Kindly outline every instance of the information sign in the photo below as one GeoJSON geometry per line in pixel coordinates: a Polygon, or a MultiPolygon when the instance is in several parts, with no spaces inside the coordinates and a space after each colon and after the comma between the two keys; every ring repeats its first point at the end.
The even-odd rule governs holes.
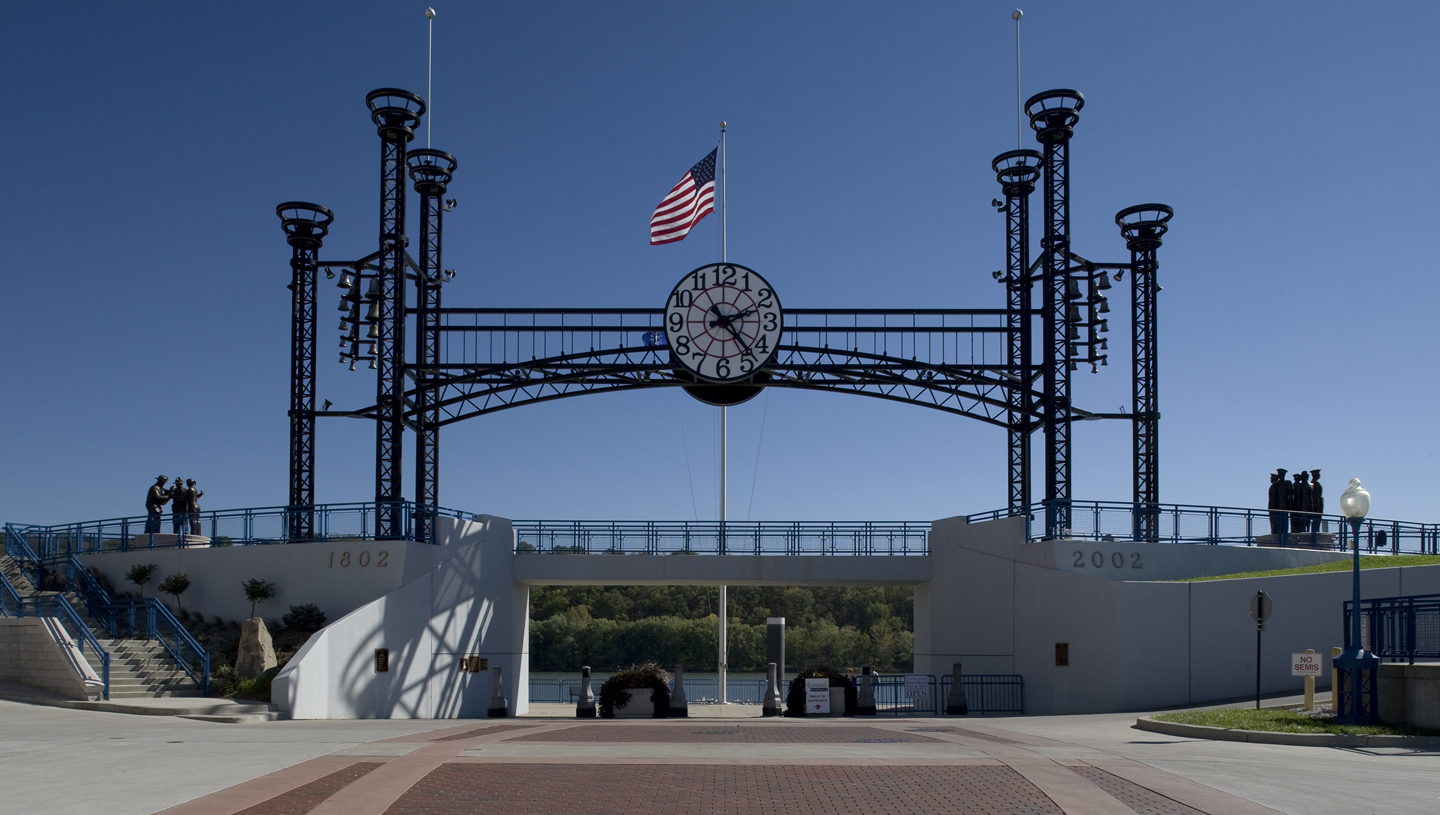
{"type": "Polygon", "coordinates": [[[926,675],[906,675],[903,693],[906,698],[920,700],[928,698],[930,677],[926,675]]]}
{"type": "Polygon", "coordinates": [[[830,695],[829,680],[825,678],[807,678],[805,682],[806,696],[806,711],[807,715],[830,713],[830,695]]]}
{"type": "Polygon", "coordinates": [[[1291,657],[1291,676],[1314,677],[1322,677],[1323,655],[1313,652],[1293,653],[1291,657]]]}

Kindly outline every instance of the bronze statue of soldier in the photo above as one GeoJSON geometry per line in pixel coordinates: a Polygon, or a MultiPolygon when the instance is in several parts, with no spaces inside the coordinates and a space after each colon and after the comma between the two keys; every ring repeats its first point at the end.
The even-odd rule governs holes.
{"type": "Polygon", "coordinates": [[[1311,490],[1308,480],[1308,473],[1302,470],[1293,476],[1291,507],[1291,531],[1301,533],[1309,532],[1310,519],[1309,512],[1311,500],[1311,490]]]}
{"type": "Polygon", "coordinates": [[[185,533],[188,522],[188,511],[187,498],[183,480],[178,476],[174,480],[174,485],[170,491],[172,514],[172,532],[178,536],[185,533]]]}
{"type": "Polygon", "coordinates": [[[1284,546],[1288,544],[1289,518],[1288,512],[1291,494],[1290,484],[1285,479],[1287,471],[1282,468],[1278,468],[1276,473],[1272,474],[1267,507],[1270,511],[1270,517],[1271,533],[1275,536],[1277,545],[1284,546]]]}
{"type": "Polygon", "coordinates": [[[1309,509],[1314,515],[1313,517],[1314,523],[1318,525],[1321,516],[1324,512],[1323,488],[1320,482],[1320,477],[1321,471],[1317,469],[1310,470],[1311,476],[1310,482],[1311,492],[1311,504],[1309,509]]]}
{"type": "Polygon", "coordinates": [[[196,490],[196,479],[186,479],[186,493],[187,515],[189,523],[189,533],[193,535],[201,535],[200,507],[198,501],[204,494],[204,490],[196,490]]]}
{"type": "Polygon", "coordinates": [[[162,508],[170,499],[170,492],[164,488],[169,477],[163,476],[157,476],[156,483],[149,488],[145,501],[147,516],[145,532],[151,534],[159,532],[162,521],[162,508]]]}

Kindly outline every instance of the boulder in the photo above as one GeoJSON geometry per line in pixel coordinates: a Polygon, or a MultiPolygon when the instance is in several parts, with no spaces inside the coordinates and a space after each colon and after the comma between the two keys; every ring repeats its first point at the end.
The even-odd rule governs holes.
{"type": "Polygon", "coordinates": [[[272,639],[262,618],[256,617],[245,620],[242,624],[235,671],[238,677],[244,679],[252,679],[260,677],[268,670],[276,666],[277,662],[272,639]]]}

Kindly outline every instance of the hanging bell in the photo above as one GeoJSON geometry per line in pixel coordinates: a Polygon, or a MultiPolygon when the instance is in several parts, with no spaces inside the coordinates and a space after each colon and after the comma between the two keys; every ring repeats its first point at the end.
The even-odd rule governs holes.
{"type": "Polygon", "coordinates": [[[1098,288],[1101,290],[1107,290],[1112,288],[1108,274],[1102,273],[1097,277],[1098,288]]]}
{"type": "Polygon", "coordinates": [[[381,287],[378,277],[372,281],[371,284],[365,296],[365,299],[373,301],[379,299],[381,292],[381,287]]]}
{"type": "Polygon", "coordinates": [[[349,365],[349,371],[356,371],[356,362],[352,359],[349,365]]]}
{"type": "Polygon", "coordinates": [[[340,364],[344,364],[348,358],[348,355],[342,351],[339,356],[339,360],[340,364]]]}
{"type": "Polygon", "coordinates": [[[377,368],[376,360],[372,357],[369,362],[369,369],[374,370],[377,368]]]}
{"type": "Polygon", "coordinates": [[[369,321],[377,321],[380,317],[380,310],[379,303],[377,302],[371,304],[366,319],[369,321]]]}
{"type": "Polygon", "coordinates": [[[371,323],[367,335],[370,339],[375,339],[379,337],[379,330],[377,324],[371,323]]]}
{"type": "Polygon", "coordinates": [[[1097,311],[1100,314],[1106,314],[1110,312],[1110,310],[1107,299],[1103,297],[1099,301],[1097,311]]]}
{"type": "Polygon", "coordinates": [[[354,279],[350,272],[347,269],[342,275],[337,285],[343,289],[351,289],[354,284],[354,279]]]}
{"type": "Polygon", "coordinates": [[[1102,319],[1098,321],[1098,332],[1108,332],[1108,320],[1102,319]]]}
{"type": "Polygon", "coordinates": [[[1079,282],[1072,278],[1067,280],[1067,290],[1066,299],[1072,300],[1081,298],[1080,288],[1078,283],[1079,282]]]}
{"type": "Polygon", "coordinates": [[[1080,322],[1082,318],[1080,307],[1076,305],[1070,305],[1068,312],[1070,321],[1075,322],[1080,322]]]}
{"type": "Polygon", "coordinates": [[[1069,340],[1076,340],[1080,338],[1079,330],[1078,326],[1071,324],[1069,331],[1069,340]]]}
{"type": "Polygon", "coordinates": [[[345,312],[350,311],[350,304],[343,296],[338,306],[338,310],[345,312]]]}
{"type": "Polygon", "coordinates": [[[369,345],[368,354],[373,357],[378,355],[376,343],[370,343],[369,345]]]}
{"type": "Polygon", "coordinates": [[[1073,361],[1069,363],[1069,371],[1073,372],[1077,370],[1077,363],[1073,361]]]}
{"type": "Polygon", "coordinates": [[[338,330],[343,331],[347,330],[348,326],[348,315],[343,315],[339,325],[338,330]]]}

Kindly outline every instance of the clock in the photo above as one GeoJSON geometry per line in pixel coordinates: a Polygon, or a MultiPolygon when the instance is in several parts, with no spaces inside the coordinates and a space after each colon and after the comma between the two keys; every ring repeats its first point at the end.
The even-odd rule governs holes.
{"type": "Polygon", "coordinates": [[[783,326],[781,305],[770,284],[755,271],[736,264],[721,263],[701,267],[684,276],[672,291],[665,310],[664,320],[666,340],[675,360],[699,379],[714,383],[731,383],[749,379],[775,356],[783,326]]]}

